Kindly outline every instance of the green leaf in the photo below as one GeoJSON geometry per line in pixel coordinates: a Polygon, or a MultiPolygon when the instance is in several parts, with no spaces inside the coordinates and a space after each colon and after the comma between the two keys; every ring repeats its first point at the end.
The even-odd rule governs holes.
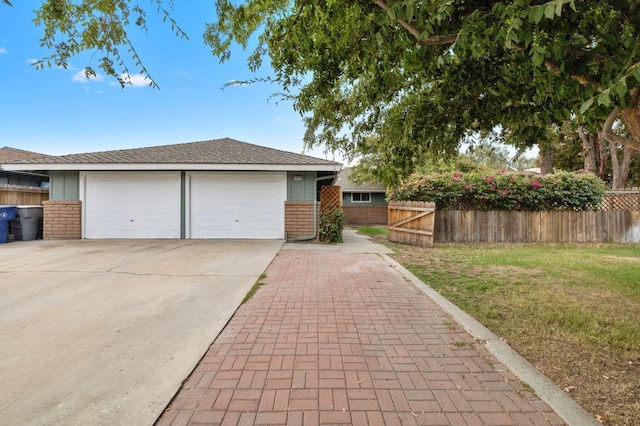
{"type": "Polygon", "coordinates": [[[582,104],[579,110],[580,114],[584,114],[592,105],[594,101],[593,97],[582,104]]]}
{"type": "Polygon", "coordinates": [[[529,20],[534,23],[536,24],[540,23],[541,20],[544,15],[544,7],[542,6],[536,6],[530,8],[529,16],[529,20]]]}
{"type": "Polygon", "coordinates": [[[616,94],[617,94],[619,98],[623,98],[626,94],[628,89],[625,80],[621,80],[615,87],[614,85],[614,90],[616,94]]]}
{"type": "Polygon", "coordinates": [[[555,9],[555,14],[559,17],[561,16],[562,12],[563,2],[561,1],[557,1],[555,9]]]}
{"type": "Polygon", "coordinates": [[[633,74],[637,81],[640,82],[640,66],[636,66],[633,72],[633,74]]]}
{"type": "Polygon", "coordinates": [[[551,3],[549,3],[544,6],[544,16],[548,19],[553,19],[555,15],[555,4],[551,3]]]}
{"type": "Polygon", "coordinates": [[[611,101],[610,97],[610,93],[607,91],[606,91],[602,93],[597,97],[597,101],[599,105],[603,105],[606,107],[608,107],[609,106],[611,101]]]}

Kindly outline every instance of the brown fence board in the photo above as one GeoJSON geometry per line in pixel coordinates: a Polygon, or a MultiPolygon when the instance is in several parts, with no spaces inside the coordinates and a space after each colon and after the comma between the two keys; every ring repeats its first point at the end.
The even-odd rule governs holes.
{"type": "Polygon", "coordinates": [[[49,198],[49,190],[45,188],[33,187],[14,185],[8,185],[4,184],[0,186],[0,205],[40,205],[49,198]]]}
{"type": "Polygon", "coordinates": [[[539,212],[497,211],[438,211],[435,216],[434,233],[433,239],[437,242],[613,242],[640,242],[640,211],[617,210],[607,211],[559,211],[539,212]]]}

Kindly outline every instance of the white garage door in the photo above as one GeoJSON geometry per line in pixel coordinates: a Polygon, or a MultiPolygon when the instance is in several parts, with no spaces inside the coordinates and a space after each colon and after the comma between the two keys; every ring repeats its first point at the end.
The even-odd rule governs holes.
{"type": "Polygon", "coordinates": [[[81,180],[83,184],[83,210],[84,238],[180,238],[180,172],[85,172],[81,180]]]}
{"type": "Polygon", "coordinates": [[[276,239],[284,238],[284,205],[286,198],[286,173],[234,172],[196,172],[188,174],[188,238],[231,238],[276,239]]]}

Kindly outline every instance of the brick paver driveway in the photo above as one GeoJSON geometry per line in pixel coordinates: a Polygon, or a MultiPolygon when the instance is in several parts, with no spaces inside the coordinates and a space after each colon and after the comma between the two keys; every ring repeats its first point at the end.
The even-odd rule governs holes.
{"type": "Polygon", "coordinates": [[[564,424],[559,416],[521,385],[519,380],[437,306],[380,256],[373,254],[352,254],[336,251],[315,251],[307,250],[282,250],[267,271],[266,285],[246,304],[240,308],[191,375],[159,421],[158,425],[209,424],[248,424],[495,425],[531,425],[564,424]]]}

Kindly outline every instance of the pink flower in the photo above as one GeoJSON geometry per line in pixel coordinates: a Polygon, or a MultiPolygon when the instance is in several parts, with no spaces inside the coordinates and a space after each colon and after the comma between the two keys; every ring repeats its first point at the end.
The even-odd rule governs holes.
{"type": "Polygon", "coordinates": [[[472,185],[471,187],[471,184],[466,184],[464,187],[465,190],[467,190],[471,189],[472,185]]]}
{"type": "Polygon", "coordinates": [[[536,181],[534,181],[533,183],[532,181],[532,186],[536,188],[537,188],[541,186],[540,182],[536,181]]]}

